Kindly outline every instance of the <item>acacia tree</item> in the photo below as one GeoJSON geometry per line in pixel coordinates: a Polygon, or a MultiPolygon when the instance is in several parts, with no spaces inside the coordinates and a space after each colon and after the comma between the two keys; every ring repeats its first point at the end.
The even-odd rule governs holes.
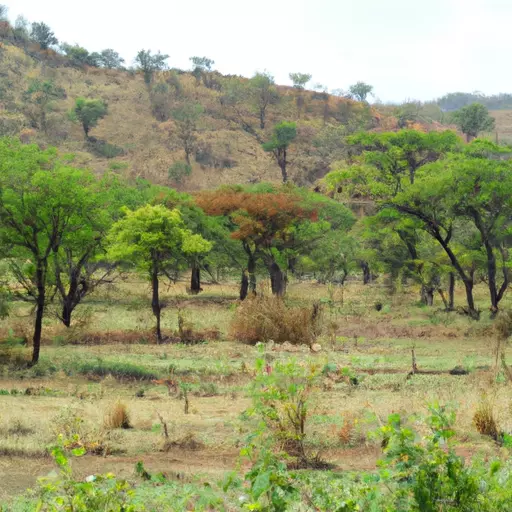
{"type": "Polygon", "coordinates": [[[279,100],[279,94],[275,84],[274,77],[267,72],[257,73],[249,80],[249,84],[251,100],[259,116],[260,129],[265,129],[267,110],[270,105],[276,104],[279,100]]]}
{"type": "Polygon", "coordinates": [[[51,80],[32,79],[29,86],[23,94],[23,98],[26,104],[31,106],[25,110],[25,114],[30,120],[32,124],[41,129],[46,133],[47,131],[47,115],[51,110],[54,101],[67,97],[64,89],[58,86],[51,80]]]}
{"type": "MultiPolygon", "coordinates": [[[[457,147],[458,138],[453,131],[424,133],[414,130],[399,130],[401,131],[377,134],[369,133],[361,133],[347,138],[348,150],[352,163],[341,169],[328,174],[325,179],[329,189],[335,191],[346,200],[370,200],[378,203],[389,200],[413,184],[418,170],[427,164],[443,158],[450,151],[457,147]]],[[[407,274],[421,283],[421,296],[425,304],[432,305],[434,291],[439,289],[439,272],[442,267],[429,260],[429,255],[434,253],[423,245],[423,250],[419,251],[421,225],[387,210],[370,216],[364,242],[372,249],[374,256],[379,255],[382,265],[394,281],[400,277],[404,277],[403,270],[407,270],[407,274]]],[[[366,279],[370,273],[368,262],[362,260],[361,265],[366,279]]],[[[373,264],[379,258],[373,257],[373,264]]]]}
{"type": "Polygon", "coordinates": [[[109,258],[115,261],[125,261],[133,263],[135,267],[148,275],[151,282],[152,294],[152,310],[156,320],[156,335],[158,343],[162,342],[161,324],[161,306],[159,294],[159,279],[161,275],[168,275],[167,269],[185,254],[205,253],[211,249],[211,243],[186,228],[179,210],[175,209],[171,210],[161,205],[152,206],[148,205],[133,211],[125,208],[125,217],[118,221],[112,226],[109,236],[110,247],[108,252],[109,258]]]}
{"type": "Polygon", "coordinates": [[[109,69],[121,69],[125,61],[119,54],[119,53],[112,49],[105,49],[100,52],[98,60],[99,65],[104,68],[109,69]]]}
{"type": "Polygon", "coordinates": [[[360,81],[354,84],[349,87],[349,96],[361,102],[366,102],[368,96],[373,94],[373,86],[368,84],[360,81]]]}
{"type": "Polygon", "coordinates": [[[0,139],[0,239],[3,256],[8,259],[11,269],[23,292],[21,298],[35,302],[35,319],[34,326],[32,363],[36,364],[39,359],[43,317],[49,298],[50,281],[49,277],[51,258],[56,246],[66,247],[68,235],[80,230],[92,205],[93,197],[89,192],[93,177],[90,173],[65,166],[57,160],[55,149],[41,150],[36,145],[22,145],[18,140],[0,139]]]}
{"type": "Polygon", "coordinates": [[[196,150],[198,124],[205,109],[198,103],[192,103],[188,102],[175,109],[171,113],[177,129],[176,135],[185,153],[186,164],[191,165],[190,156],[196,150]]]}
{"type": "Polygon", "coordinates": [[[149,86],[151,84],[155,72],[165,69],[167,66],[166,60],[170,57],[166,54],[161,54],[159,50],[156,54],[152,54],[150,50],[140,50],[135,59],[137,67],[143,74],[145,83],[149,86]]]}
{"type": "MultiPolygon", "coordinates": [[[[256,287],[255,271],[257,259],[261,258],[268,270],[273,295],[283,296],[286,291],[286,268],[283,269],[283,254],[285,250],[295,248],[297,240],[292,234],[295,228],[302,222],[316,219],[316,212],[309,206],[303,204],[303,199],[300,195],[288,190],[267,188],[245,189],[238,188],[224,188],[211,192],[202,192],[196,196],[196,202],[208,215],[221,216],[228,216],[232,225],[232,238],[241,242],[244,251],[247,255],[247,271],[249,275],[249,292],[255,293],[256,287]]],[[[246,281],[242,280],[242,290],[246,281]]],[[[246,297],[241,292],[241,299],[246,297]]]]}
{"type": "Polygon", "coordinates": [[[31,32],[31,37],[34,41],[40,45],[41,49],[46,50],[53,46],[58,44],[58,39],[56,38],[54,33],[48,25],[43,22],[32,23],[31,32]]]}
{"type": "Polygon", "coordinates": [[[67,328],[71,325],[72,315],[75,310],[82,302],[84,298],[92,293],[99,287],[113,280],[116,266],[105,259],[106,249],[106,238],[108,231],[114,222],[118,220],[121,214],[121,208],[128,206],[132,208],[145,204],[154,194],[153,188],[142,189],[127,185],[118,176],[107,174],[100,180],[95,180],[86,191],[89,196],[89,204],[87,212],[83,217],[81,228],[67,233],[53,248],[53,257],[55,284],[57,293],[61,306],[61,311],[58,317],[67,328]]]}
{"type": "Polygon", "coordinates": [[[483,105],[479,103],[474,103],[463,107],[452,114],[452,118],[455,123],[462,133],[464,133],[468,142],[477,137],[480,132],[493,130],[495,126],[495,119],[489,115],[488,109],[483,105]]]}
{"type": "Polygon", "coordinates": [[[291,73],[290,72],[289,77],[291,81],[292,79],[293,87],[300,90],[303,90],[308,82],[311,80],[312,76],[311,74],[305,73],[300,73],[296,72],[298,73],[291,73]]]}
{"type": "Polygon", "coordinates": [[[211,75],[213,65],[215,64],[214,60],[210,59],[206,57],[202,57],[194,56],[189,59],[192,63],[194,67],[192,73],[195,77],[198,85],[202,79],[204,84],[208,89],[213,87],[212,73],[211,75]]]}
{"type": "Polygon", "coordinates": [[[288,163],[287,154],[289,146],[297,138],[297,130],[295,122],[287,122],[283,121],[274,126],[272,139],[262,145],[263,149],[267,152],[272,153],[281,170],[283,183],[288,182],[288,174],[287,169],[288,163]]]}
{"type": "Polygon", "coordinates": [[[76,99],[74,107],[70,114],[70,118],[74,121],[80,122],[83,128],[86,139],[89,139],[89,135],[90,129],[96,126],[99,120],[103,119],[107,115],[108,111],[106,103],[100,99],[88,99],[81,97],[76,99]]]}
{"type": "Polygon", "coordinates": [[[479,314],[475,306],[473,295],[473,289],[475,282],[475,271],[482,267],[480,256],[483,251],[484,257],[485,279],[489,288],[491,313],[495,314],[510,282],[509,258],[507,232],[510,228],[512,205],[509,191],[512,184],[509,163],[497,161],[492,158],[486,158],[463,155],[456,155],[451,158],[426,167],[422,172],[421,179],[407,191],[398,195],[391,204],[397,210],[421,221],[423,227],[442,247],[465,286],[469,314],[476,319],[479,314]],[[453,246],[457,243],[457,235],[469,232],[468,240],[462,249],[453,246]],[[473,260],[479,265],[467,267],[468,254],[474,254],[473,260]],[[497,277],[498,260],[502,278],[500,284],[497,277]]]}

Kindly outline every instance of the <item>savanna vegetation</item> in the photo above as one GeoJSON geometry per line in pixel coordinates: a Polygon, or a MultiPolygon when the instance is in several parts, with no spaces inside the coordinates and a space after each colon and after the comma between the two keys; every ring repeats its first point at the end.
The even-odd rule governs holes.
{"type": "Polygon", "coordinates": [[[0,449],[0,510],[85,511],[199,510],[324,511],[511,511],[512,397],[509,339],[511,335],[512,147],[492,132],[501,125],[489,108],[503,108],[501,98],[449,96],[428,104],[410,102],[395,106],[372,103],[374,88],[363,81],[330,93],[307,72],[290,72],[291,87],[279,86],[267,70],[249,78],[220,75],[212,58],[191,56],[191,70],[168,69],[169,55],[142,48],[129,69],[113,48],[97,52],[62,42],[46,22],[9,21],[6,7],[0,6],[0,449]]]}

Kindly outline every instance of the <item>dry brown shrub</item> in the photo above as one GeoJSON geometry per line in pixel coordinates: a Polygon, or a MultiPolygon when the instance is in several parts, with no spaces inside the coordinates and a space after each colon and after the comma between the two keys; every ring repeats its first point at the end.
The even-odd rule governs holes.
{"type": "Polygon", "coordinates": [[[194,451],[203,449],[205,445],[201,440],[197,439],[196,435],[192,432],[187,432],[182,438],[172,441],[165,441],[163,447],[162,451],[168,451],[173,448],[177,448],[185,450],[189,450],[194,451]]]}
{"type": "Polygon", "coordinates": [[[487,398],[483,398],[477,408],[473,417],[473,422],[478,432],[482,435],[488,436],[497,441],[499,437],[499,429],[494,414],[492,403],[487,398]]]}
{"type": "Polygon", "coordinates": [[[230,326],[230,334],[233,339],[249,344],[254,344],[271,340],[277,343],[288,342],[295,345],[303,344],[310,345],[314,342],[317,336],[319,321],[319,309],[317,304],[312,308],[287,306],[283,299],[271,297],[256,297],[247,299],[238,307],[230,326]]]}
{"type": "Polygon", "coordinates": [[[104,424],[105,428],[110,429],[128,429],[132,428],[127,408],[125,404],[119,401],[105,414],[104,424]]]}

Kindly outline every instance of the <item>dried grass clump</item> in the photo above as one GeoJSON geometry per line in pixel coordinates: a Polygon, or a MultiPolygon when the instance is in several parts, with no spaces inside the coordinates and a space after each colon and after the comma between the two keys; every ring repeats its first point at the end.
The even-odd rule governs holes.
{"type": "Polygon", "coordinates": [[[485,435],[490,437],[496,441],[499,439],[499,429],[494,414],[492,403],[485,397],[479,404],[473,417],[473,422],[477,430],[481,435],[485,435]]]}
{"type": "Polygon", "coordinates": [[[116,402],[116,404],[106,413],[104,423],[105,428],[110,429],[128,429],[132,428],[127,408],[125,404],[121,402],[116,402]]]}
{"type": "Polygon", "coordinates": [[[319,321],[319,306],[315,304],[312,308],[287,306],[283,299],[270,297],[256,297],[245,300],[238,308],[231,323],[230,330],[231,338],[249,344],[254,344],[271,340],[277,343],[288,342],[295,345],[303,344],[312,345],[317,337],[319,321]]]}

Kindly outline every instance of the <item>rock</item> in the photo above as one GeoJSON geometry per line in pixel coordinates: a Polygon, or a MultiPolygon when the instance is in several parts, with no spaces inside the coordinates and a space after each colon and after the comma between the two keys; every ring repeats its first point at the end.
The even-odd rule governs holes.
{"type": "Polygon", "coordinates": [[[470,373],[460,365],[455,367],[451,370],[449,371],[450,375],[467,375],[470,373]]]}
{"type": "Polygon", "coordinates": [[[312,352],[317,353],[321,351],[322,349],[321,345],[317,343],[318,344],[312,344],[310,348],[312,352]]]}

